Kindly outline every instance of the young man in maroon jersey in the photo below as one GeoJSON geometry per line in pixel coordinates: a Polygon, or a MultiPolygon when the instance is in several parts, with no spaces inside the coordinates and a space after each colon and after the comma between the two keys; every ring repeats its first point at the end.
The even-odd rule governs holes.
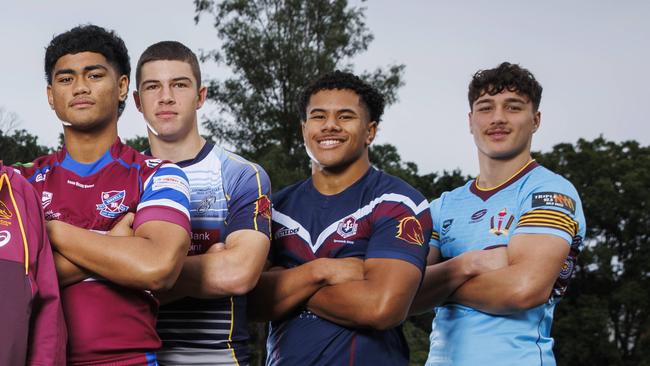
{"type": "Polygon", "coordinates": [[[155,330],[155,316],[158,304],[150,291],[170,288],[178,276],[189,245],[189,186],[185,174],[175,165],[148,158],[122,143],[117,136],[117,122],[128,94],[130,67],[128,53],[122,40],[114,33],[92,24],[74,28],[53,38],[46,51],[45,60],[48,102],[63,124],[65,145],[63,149],[21,167],[22,172],[42,196],[49,238],[56,251],[54,256],[62,292],[63,307],[69,332],[68,363],[74,365],[156,365],[154,351],[161,346],[155,330]],[[109,231],[123,217],[132,221],[134,236],[109,231]]]}

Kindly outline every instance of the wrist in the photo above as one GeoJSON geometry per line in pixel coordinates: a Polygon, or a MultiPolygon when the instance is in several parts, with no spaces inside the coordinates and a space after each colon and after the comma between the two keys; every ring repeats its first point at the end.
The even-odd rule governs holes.
{"type": "Polygon", "coordinates": [[[310,274],[311,273],[314,284],[321,285],[325,285],[329,276],[329,269],[327,264],[329,259],[327,258],[318,258],[308,263],[311,268],[310,274]]]}

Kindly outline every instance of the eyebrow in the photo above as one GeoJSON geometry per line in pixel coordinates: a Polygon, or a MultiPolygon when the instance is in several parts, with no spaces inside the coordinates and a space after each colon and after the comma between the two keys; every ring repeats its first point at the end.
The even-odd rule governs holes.
{"type": "MultiPolygon", "coordinates": [[[[340,114],[343,113],[351,113],[356,115],[357,113],[355,110],[347,108],[345,108],[343,109],[338,110],[335,112],[340,114]]],[[[324,113],[328,111],[322,108],[315,108],[311,110],[310,109],[309,114],[314,113],[324,113]]]]}
{"type": "MultiPolygon", "coordinates": [[[[191,83],[192,83],[192,79],[188,77],[182,76],[184,77],[179,77],[173,78],[169,81],[173,82],[182,81],[187,81],[191,83]]],[[[143,85],[149,83],[162,83],[162,81],[158,79],[148,79],[144,80],[139,84],[143,85]]]]}
{"type": "MultiPolygon", "coordinates": [[[[85,72],[91,71],[99,69],[105,70],[109,70],[104,65],[98,64],[94,64],[96,65],[89,65],[84,67],[83,70],[85,72]]],[[[76,72],[75,70],[70,68],[65,68],[67,69],[61,69],[56,71],[54,75],[55,76],[57,76],[61,74],[75,74],[76,72]]]]}

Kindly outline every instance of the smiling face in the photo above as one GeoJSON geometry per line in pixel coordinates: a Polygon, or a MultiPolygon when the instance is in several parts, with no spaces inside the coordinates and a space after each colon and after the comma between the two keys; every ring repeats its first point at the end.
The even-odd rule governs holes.
{"type": "Polygon", "coordinates": [[[197,121],[196,110],[200,108],[205,101],[207,90],[204,86],[200,88],[194,77],[191,67],[187,62],[172,60],[149,61],[141,66],[141,80],[134,97],[138,110],[143,113],[145,119],[156,132],[158,138],[168,141],[175,141],[181,139],[197,128],[197,121]]]}
{"type": "Polygon", "coordinates": [[[129,81],[127,75],[120,75],[102,54],[91,52],[82,52],[80,53],[64,55],[57,60],[52,71],[52,83],[47,88],[48,102],[61,121],[67,122],[70,128],[85,131],[104,127],[108,124],[118,122],[118,102],[126,100],[129,81]]]}
{"type": "Polygon", "coordinates": [[[469,114],[469,126],[480,156],[496,160],[510,160],[530,155],[532,136],[539,126],[541,116],[539,111],[535,111],[529,98],[515,92],[506,90],[493,96],[485,93],[478,97],[472,105],[472,110],[469,114]]]}
{"type": "Polygon", "coordinates": [[[346,89],[319,90],[310,97],[306,112],[306,119],[302,125],[302,130],[305,146],[315,168],[335,172],[345,171],[352,166],[364,171],[369,166],[368,155],[368,148],[375,136],[377,123],[369,120],[369,114],[359,97],[354,91],[346,89]]]}

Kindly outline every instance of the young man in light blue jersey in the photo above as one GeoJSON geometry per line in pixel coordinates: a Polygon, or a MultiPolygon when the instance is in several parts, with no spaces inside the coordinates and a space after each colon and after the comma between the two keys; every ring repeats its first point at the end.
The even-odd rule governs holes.
{"type": "Polygon", "coordinates": [[[477,178],[433,201],[431,207],[434,231],[430,244],[431,248],[424,282],[412,307],[412,313],[436,306],[430,339],[430,351],[426,365],[555,365],[550,333],[554,308],[564,294],[585,234],[585,221],[578,193],[569,181],[541,166],[532,158],[530,153],[532,136],[540,126],[541,115],[539,109],[542,87],[527,69],[505,62],[495,68],[476,72],[469,86],[469,127],[477,147],[480,172],[477,178]]]}
{"type": "Polygon", "coordinates": [[[249,360],[245,294],[255,286],[265,263],[269,248],[271,219],[270,186],[269,178],[261,167],[206,141],[198,132],[197,111],[205,103],[207,88],[201,85],[201,75],[197,58],[191,50],[179,42],[165,41],[149,46],[138,60],[136,72],[137,91],[133,93],[136,104],[146,121],[151,149],[147,153],[157,158],[173,161],[186,173],[190,183],[190,211],[192,231],[191,246],[177,283],[169,292],[158,294],[162,304],[159,314],[157,329],[164,346],[158,355],[160,365],[247,365],[249,360]]]}

